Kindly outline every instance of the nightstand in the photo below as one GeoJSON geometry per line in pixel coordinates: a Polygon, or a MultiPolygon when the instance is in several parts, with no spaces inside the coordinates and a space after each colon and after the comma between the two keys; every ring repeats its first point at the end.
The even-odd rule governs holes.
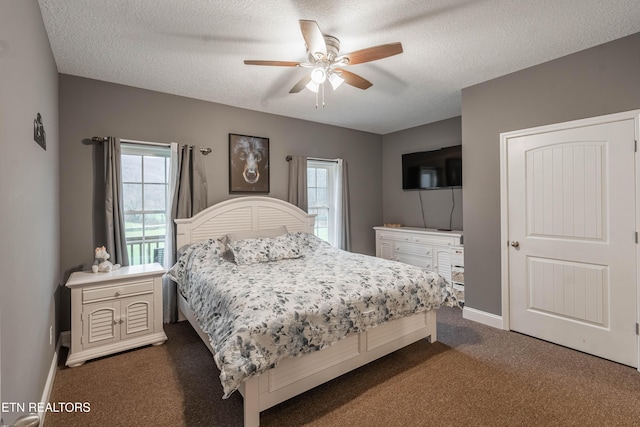
{"type": "Polygon", "coordinates": [[[66,365],[72,367],[80,366],[87,360],[150,344],[159,345],[167,340],[162,323],[162,277],[164,270],[160,264],[150,264],[122,267],[107,273],[73,272],[65,285],[71,289],[71,345],[66,365]]]}

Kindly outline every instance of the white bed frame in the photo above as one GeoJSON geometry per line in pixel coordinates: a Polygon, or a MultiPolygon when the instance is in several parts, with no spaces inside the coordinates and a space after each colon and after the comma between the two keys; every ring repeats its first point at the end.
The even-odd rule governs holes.
{"type": "MultiPolygon", "coordinates": [[[[299,394],[419,340],[425,338],[436,341],[436,311],[432,310],[390,322],[362,333],[350,335],[345,339],[325,349],[299,357],[283,359],[277,367],[259,376],[250,378],[239,389],[244,399],[244,427],[259,427],[260,412],[299,394]]],[[[315,217],[284,201],[270,197],[250,196],[225,201],[210,207],[191,218],[177,220],[177,247],[210,238],[216,238],[235,231],[266,229],[285,225],[290,232],[297,231],[313,232],[315,217]]],[[[200,336],[209,349],[213,353],[208,337],[200,328],[187,301],[179,295],[178,305],[181,320],[188,320],[200,336]]]]}

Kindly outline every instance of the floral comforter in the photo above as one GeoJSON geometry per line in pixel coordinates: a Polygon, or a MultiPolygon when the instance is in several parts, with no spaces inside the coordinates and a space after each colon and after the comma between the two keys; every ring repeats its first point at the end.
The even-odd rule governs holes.
{"type": "Polygon", "coordinates": [[[167,275],[178,284],[179,291],[189,302],[199,325],[210,337],[226,398],[245,380],[276,366],[281,359],[320,350],[342,339],[351,332],[360,332],[394,319],[446,305],[453,306],[458,304],[444,278],[414,266],[336,249],[312,234],[299,232],[286,235],[294,249],[291,257],[281,256],[272,261],[239,264],[229,258],[227,245],[217,238],[190,245],[167,275]]]}

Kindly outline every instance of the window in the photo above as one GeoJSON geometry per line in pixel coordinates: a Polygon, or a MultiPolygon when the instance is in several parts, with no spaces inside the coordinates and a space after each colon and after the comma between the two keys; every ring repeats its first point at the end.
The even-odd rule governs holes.
{"type": "Polygon", "coordinates": [[[339,247],[340,225],[340,205],[338,202],[340,199],[339,168],[337,162],[332,160],[307,160],[307,181],[308,213],[317,215],[315,221],[314,234],[320,238],[329,242],[334,246],[339,247]]]}
{"type": "Polygon", "coordinates": [[[166,224],[169,205],[170,147],[145,145],[122,142],[121,147],[121,157],[125,234],[130,265],[136,265],[156,262],[163,263],[166,231],[166,224]]]}

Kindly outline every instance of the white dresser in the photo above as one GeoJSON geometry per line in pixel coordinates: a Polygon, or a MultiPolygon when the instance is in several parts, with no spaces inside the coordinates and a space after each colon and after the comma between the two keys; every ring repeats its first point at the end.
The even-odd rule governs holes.
{"type": "Polygon", "coordinates": [[[391,259],[424,268],[430,271],[435,271],[451,282],[452,278],[452,247],[462,245],[462,231],[443,231],[432,229],[409,227],[392,228],[388,227],[374,227],[376,234],[376,256],[387,259],[391,259]]]}
{"type": "Polygon", "coordinates": [[[149,344],[159,345],[167,340],[162,323],[162,277],[164,270],[160,264],[146,264],[148,265],[126,266],[108,273],[73,272],[65,285],[71,289],[71,345],[66,365],[73,367],[81,365],[87,360],[125,350],[149,344]]]}

